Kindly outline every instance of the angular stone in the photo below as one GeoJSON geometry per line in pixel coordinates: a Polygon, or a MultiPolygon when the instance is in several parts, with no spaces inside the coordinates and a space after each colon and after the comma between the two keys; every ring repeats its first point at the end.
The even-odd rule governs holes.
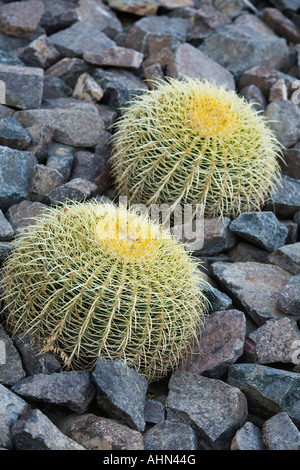
{"type": "Polygon", "coordinates": [[[74,162],[71,174],[72,178],[84,178],[94,182],[98,176],[102,174],[110,155],[104,155],[104,153],[93,153],[86,151],[78,151],[74,153],[74,162]]]}
{"type": "Polygon", "coordinates": [[[14,236],[14,230],[13,228],[1,210],[0,208],[0,241],[6,241],[11,240],[14,236]]]}
{"type": "Polygon", "coordinates": [[[64,81],[57,77],[55,77],[51,75],[48,75],[44,76],[44,82],[43,95],[42,100],[44,101],[46,100],[59,98],[63,97],[64,98],[69,97],[73,94],[73,89],[67,85],[64,81]]]}
{"type": "Polygon", "coordinates": [[[114,180],[111,163],[109,160],[102,173],[95,179],[94,183],[96,186],[96,194],[99,195],[103,195],[105,191],[106,191],[113,186],[114,180]]]}
{"type": "Polygon", "coordinates": [[[208,308],[208,313],[211,314],[211,313],[223,310],[227,310],[232,307],[232,299],[223,292],[216,288],[216,286],[212,279],[207,276],[206,279],[209,283],[201,286],[202,291],[209,303],[208,308]]]}
{"type": "Polygon", "coordinates": [[[138,431],[144,431],[145,427],[144,411],[145,405],[145,398],[148,387],[148,383],[146,379],[133,369],[128,368],[123,361],[119,361],[105,360],[98,356],[95,369],[92,374],[97,391],[97,402],[99,407],[104,410],[112,418],[138,431]]]}
{"type": "Polygon", "coordinates": [[[14,337],[13,338],[13,342],[19,352],[22,359],[22,363],[27,376],[38,374],[50,374],[61,371],[61,365],[52,353],[48,352],[42,352],[42,347],[37,341],[37,340],[29,335],[21,333],[14,337]]]}
{"type": "Polygon", "coordinates": [[[239,388],[247,397],[249,408],[249,412],[264,419],[269,419],[272,415],[284,410],[298,427],[300,423],[300,375],[297,373],[270,367],[269,366],[254,364],[234,364],[230,366],[228,373],[228,384],[239,388]]]}
{"type": "Polygon", "coordinates": [[[61,173],[64,178],[64,182],[67,182],[71,173],[73,163],[74,159],[74,153],[73,155],[74,148],[70,146],[65,145],[56,143],[52,143],[48,149],[46,166],[50,168],[55,169],[61,173]]]}
{"type": "Polygon", "coordinates": [[[73,93],[73,98],[81,99],[81,100],[89,102],[95,102],[100,101],[103,96],[104,92],[98,83],[88,74],[84,72],[78,79],[75,86],[73,93]]]}
{"type": "Polygon", "coordinates": [[[199,449],[197,437],[195,432],[190,425],[180,422],[164,421],[157,424],[144,433],[144,442],[145,450],[173,451],[192,450],[197,450],[199,449]]]}
{"type": "Polygon", "coordinates": [[[54,133],[54,130],[52,126],[52,122],[48,123],[41,122],[26,128],[26,130],[31,138],[31,142],[27,150],[31,152],[37,159],[39,163],[43,163],[46,157],[49,145],[51,144],[54,133]]]}
{"type": "Polygon", "coordinates": [[[144,414],[144,418],[146,423],[156,424],[162,421],[164,421],[165,417],[165,410],[164,405],[160,402],[156,400],[151,399],[147,399],[145,403],[144,414]]]}
{"type": "Polygon", "coordinates": [[[291,277],[288,283],[279,294],[277,301],[277,305],[280,310],[287,315],[300,316],[300,294],[299,290],[300,282],[300,274],[291,277]]]}
{"type": "Polygon", "coordinates": [[[207,37],[213,32],[218,29],[227,24],[231,22],[228,16],[210,5],[206,5],[204,4],[197,9],[194,15],[192,15],[190,20],[191,24],[188,30],[187,41],[195,46],[199,46],[202,40],[207,37]]]}
{"type": "Polygon", "coordinates": [[[285,244],[287,245],[296,243],[298,239],[298,225],[294,222],[291,220],[283,220],[284,225],[288,228],[288,236],[287,236],[285,244]]]}
{"type": "MultiPolygon", "coordinates": [[[[223,219],[216,217],[214,218],[206,218],[202,221],[201,219],[199,226],[196,226],[195,231],[196,235],[197,245],[201,243],[201,236],[203,240],[203,244],[202,248],[197,249],[194,251],[194,255],[199,256],[208,256],[215,255],[230,249],[235,246],[236,238],[234,234],[229,230],[231,220],[225,216],[223,219]],[[204,232],[203,229],[203,222],[204,224],[204,232]]],[[[188,239],[187,241],[187,249],[190,250],[188,239]]],[[[194,242],[192,242],[193,247],[194,242]]]]}
{"type": "Polygon", "coordinates": [[[261,13],[262,20],[271,27],[274,32],[280,36],[286,38],[288,42],[296,43],[300,43],[300,29],[288,18],[277,9],[275,8],[264,8],[261,13]]]}
{"type": "Polygon", "coordinates": [[[235,90],[235,82],[232,74],[201,51],[190,44],[185,43],[180,45],[179,45],[167,67],[167,75],[171,77],[181,79],[185,76],[194,77],[202,80],[206,79],[210,81],[215,81],[217,85],[223,85],[229,90],[235,90]]]}
{"type": "Polygon", "coordinates": [[[91,197],[95,196],[97,191],[97,185],[85,179],[79,178],[75,178],[70,181],[62,185],[46,194],[45,193],[44,199],[45,203],[53,205],[61,205],[68,202],[73,201],[82,201],[91,197]]]}
{"type": "Polygon", "coordinates": [[[285,244],[288,233],[288,228],[276,218],[273,212],[250,212],[241,214],[234,220],[230,223],[230,229],[233,233],[257,246],[270,252],[285,244]]]}
{"type": "Polygon", "coordinates": [[[225,311],[218,311],[209,315],[199,336],[199,344],[197,341],[193,348],[191,356],[181,363],[178,369],[199,374],[209,377],[220,378],[227,370],[230,365],[236,362],[243,352],[246,330],[246,321],[244,313],[237,310],[229,310],[225,311]]]}
{"type": "Polygon", "coordinates": [[[10,255],[12,251],[11,244],[7,242],[0,242],[0,263],[1,263],[10,255]]]}
{"type": "Polygon", "coordinates": [[[237,77],[250,68],[259,65],[265,65],[279,70],[286,64],[286,60],[288,56],[288,46],[285,39],[277,36],[261,21],[255,16],[251,14],[244,14],[237,18],[234,23],[223,27],[211,34],[208,38],[204,39],[203,43],[199,46],[201,51],[206,54],[237,77]]]}
{"type": "Polygon", "coordinates": [[[71,87],[75,86],[77,80],[82,73],[89,72],[90,67],[83,59],[77,58],[73,58],[65,57],[60,60],[50,67],[45,71],[45,76],[49,76],[48,75],[59,78],[65,82],[65,83],[71,87]]]}
{"type": "Polygon", "coordinates": [[[190,24],[189,20],[185,18],[174,18],[164,15],[156,16],[146,17],[137,21],[127,30],[123,33],[118,34],[115,39],[118,45],[138,50],[147,56],[149,48],[149,42],[155,38],[162,38],[165,40],[177,40],[181,42],[185,42],[187,36],[187,32],[190,24]]]}
{"type": "Polygon", "coordinates": [[[13,449],[13,443],[11,437],[11,427],[21,414],[25,412],[29,409],[29,405],[21,398],[10,390],[1,384],[0,385],[0,430],[1,428],[0,437],[0,447],[3,447],[7,449],[13,449]]]}
{"type": "Polygon", "coordinates": [[[281,11],[288,10],[286,9],[297,10],[299,7],[298,0],[271,0],[271,4],[273,5],[281,11]]]}
{"type": "Polygon", "coordinates": [[[39,67],[44,69],[49,67],[60,59],[60,54],[50,41],[46,35],[41,35],[27,46],[23,50],[19,57],[23,61],[25,65],[33,67],[39,67]]]}
{"type": "Polygon", "coordinates": [[[237,432],[232,441],[231,444],[230,450],[265,450],[265,446],[260,429],[251,422],[247,421],[237,432]]]}
{"type": "Polygon", "coordinates": [[[0,209],[5,211],[12,205],[24,199],[28,198],[28,190],[34,166],[38,163],[35,157],[29,152],[16,150],[6,147],[0,146],[0,209]]]}
{"type": "Polygon", "coordinates": [[[37,28],[44,13],[44,6],[42,1],[36,0],[26,0],[28,1],[14,2],[0,6],[0,31],[8,35],[19,37],[26,37],[31,35],[37,28]]]}
{"type": "Polygon", "coordinates": [[[83,58],[88,64],[92,64],[93,66],[108,67],[106,66],[117,67],[123,67],[129,69],[138,69],[141,65],[144,57],[142,53],[132,49],[118,46],[114,45],[106,49],[102,52],[96,52],[96,53],[87,51],[83,54],[83,58]]]}
{"type": "Polygon", "coordinates": [[[282,79],[277,80],[271,87],[270,89],[269,100],[270,103],[274,101],[286,101],[288,98],[287,88],[284,79],[280,78],[282,79]]]}
{"type": "Polygon", "coordinates": [[[281,318],[283,314],[281,313],[276,304],[278,295],[290,280],[291,274],[280,267],[274,265],[255,262],[240,262],[230,263],[218,262],[211,265],[212,276],[218,281],[226,293],[227,291],[237,307],[244,311],[259,325],[264,324],[267,320],[281,318]]]}
{"type": "Polygon", "coordinates": [[[36,165],[33,170],[32,177],[29,187],[29,196],[32,201],[44,202],[44,195],[64,184],[65,180],[61,173],[55,169],[50,168],[44,165],[36,165]]]}
{"type": "Polygon", "coordinates": [[[252,84],[249,85],[244,87],[240,89],[239,94],[239,95],[244,97],[248,103],[252,105],[257,111],[265,111],[267,104],[266,98],[264,96],[262,92],[256,85],[252,84]]]}
{"type": "Polygon", "coordinates": [[[193,7],[194,5],[193,1],[191,0],[159,0],[159,5],[163,8],[167,10],[175,10],[186,7],[193,7]]]}
{"type": "Polygon", "coordinates": [[[16,66],[0,64],[0,80],[5,83],[5,104],[20,109],[32,109],[40,107],[43,93],[43,69],[35,67],[16,66]]]}
{"type": "Polygon", "coordinates": [[[280,79],[284,79],[288,94],[289,99],[292,94],[293,86],[296,78],[289,75],[283,73],[278,70],[269,68],[264,65],[258,65],[260,66],[255,66],[244,72],[240,77],[238,81],[238,88],[241,89],[246,86],[253,85],[257,86],[262,92],[266,99],[268,99],[271,87],[280,79]]]}
{"type": "Polygon", "coordinates": [[[100,117],[96,107],[91,103],[80,102],[65,108],[58,107],[50,109],[28,110],[15,113],[15,117],[23,126],[28,127],[37,124],[47,124],[53,126],[53,140],[60,143],[76,147],[94,147],[98,142],[100,134],[104,127],[103,121],[100,117]]]}
{"type": "Polygon", "coordinates": [[[46,31],[48,36],[49,35],[59,30],[64,29],[70,26],[79,19],[77,14],[76,3],[72,0],[42,0],[44,5],[45,11],[40,24],[46,31]]]}
{"type": "Polygon", "coordinates": [[[295,425],[286,412],[279,412],[265,422],[262,429],[263,437],[267,450],[286,450],[284,451],[293,450],[300,450],[300,433],[295,425]]]}
{"type": "Polygon", "coordinates": [[[235,247],[228,251],[228,256],[235,262],[246,262],[251,261],[262,263],[269,263],[269,253],[252,245],[242,242],[238,242],[235,247]]]}
{"type": "Polygon", "coordinates": [[[26,376],[25,372],[22,366],[21,358],[17,350],[14,345],[12,340],[5,331],[2,325],[0,325],[0,341],[1,345],[4,349],[4,358],[0,354],[0,383],[4,385],[11,386],[26,376]]]}
{"type": "Polygon", "coordinates": [[[24,200],[19,203],[14,204],[7,210],[6,216],[13,228],[17,235],[27,229],[25,227],[35,224],[36,217],[40,216],[46,213],[50,209],[46,205],[39,202],[33,202],[28,200],[24,200]]]}
{"type": "Polygon", "coordinates": [[[15,149],[22,150],[26,149],[30,145],[31,139],[27,132],[16,119],[12,117],[8,117],[0,120],[0,145],[9,147],[15,149]]]}
{"type": "Polygon", "coordinates": [[[0,50],[0,62],[1,64],[10,65],[22,66],[26,65],[20,60],[21,59],[12,53],[13,54],[11,54],[5,51],[0,50]]]}
{"type": "Polygon", "coordinates": [[[288,149],[283,149],[282,151],[283,157],[283,161],[280,161],[281,170],[283,174],[295,179],[300,179],[300,148],[290,148],[288,149]]]}
{"type": "Polygon", "coordinates": [[[93,413],[86,413],[82,415],[77,415],[71,414],[64,419],[59,426],[61,431],[69,437],[83,446],[88,450],[92,450],[96,451],[103,450],[114,450],[118,451],[131,450],[144,450],[143,439],[143,435],[139,432],[114,420],[92,414],[93,413]]]}
{"type": "Polygon", "coordinates": [[[13,391],[26,399],[38,402],[50,403],[60,406],[66,407],[79,414],[84,413],[95,396],[95,388],[91,380],[90,374],[83,369],[82,371],[71,371],[48,374],[39,373],[21,380],[13,385],[12,390],[13,391]]]}
{"type": "Polygon", "coordinates": [[[11,432],[15,450],[54,450],[58,451],[65,450],[85,450],[85,448],[73,441],[62,433],[51,421],[49,418],[38,409],[33,409],[23,415],[13,423],[11,432]]]}
{"type": "MultiPolygon", "coordinates": [[[[246,362],[254,362],[262,364],[267,364],[280,362],[283,363],[293,363],[294,346],[296,341],[300,341],[300,332],[295,322],[287,318],[283,318],[278,320],[270,320],[247,336],[244,347],[245,358],[246,362]]],[[[300,319],[300,310],[298,313],[300,319]]]]}
{"type": "Polygon", "coordinates": [[[157,0],[129,0],[131,1],[125,0],[108,0],[109,6],[114,10],[130,13],[140,16],[146,17],[155,15],[159,6],[160,2],[157,0]]]}
{"type": "MultiPolygon", "coordinates": [[[[100,0],[80,0],[76,6],[76,10],[77,16],[79,21],[83,23],[88,24],[102,31],[106,34],[112,39],[115,35],[123,30],[123,27],[121,22],[114,11],[106,5],[100,0]]],[[[47,0],[51,2],[53,0],[47,0]]]]}
{"type": "Polygon", "coordinates": [[[275,132],[277,138],[282,145],[287,148],[293,146],[300,138],[300,111],[298,106],[290,101],[274,101],[269,104],[266,109],[265,114],[266,118],[271,122],[268,122],[269,127],[275,132]]]}
{"type": "Polygon", "coordinates": [[[269,261],[277,265],[293,274],[300,274],[300,242],[290,245],[282,246],[272,253],[269,257],[269,261]]]}
{"type": "Polygon", "coordinates": [[[281,179],[281,183],[276,185],[272,192],[271,197],[268,201],[266,201],[264,209],[273,211],[278,218],[287,219],[292,218],[295,213],[300,210],[300,179],[295,179],[285,175],[282,175],[281,179]]]}
{"type": "Polygon", "coordinates": [[[166,400],[167,420],[175,422],[179,421],[192,427],[195,431],[201,445],[207,449],[224,450],[229,449],[231,441],[237,431],[247,421],[247,404],[246,397],[238,389],[227,384],[218,379],[207,378],[200,375],[189,372],[178,371],[180,372],[173,373],[169,382],[169,393],[166,400]]]}

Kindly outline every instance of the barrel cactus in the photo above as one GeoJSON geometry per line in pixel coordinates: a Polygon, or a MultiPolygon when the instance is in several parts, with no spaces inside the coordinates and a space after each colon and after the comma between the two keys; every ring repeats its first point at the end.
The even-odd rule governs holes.
{"type": "Polygon", "coordinates": [[[157,83],[157,87],[133,98],[118,121],[114,139],[114,154],[112,160],[117,191],[118,195],[127,195],[129,203],[143,203],[149,207],[153,204],[168,204],[173,208],[180,204],[202,204],[205,209],[205,217],[225,216],[236,217],[240,212],[260,210],[275,184],[280,180],[280,169],[278,161],[280,157],[280,145],[265,118],[244,99],[235,92],[209,82],[187,77],[183,80],[171,79],[157,83]]]}
{"type": "Polygon", "coordinates": [[[93,370],[98,356],[114,360],[123,359],[127,365],[136,369],[150,381],[156,380],[175,368],[189,351],[206,311],[206,300],[201,288],[202,277],[197,266],[181,244],[167,231],[147,216],[110,203],[99,204],[94,200],[84,203],[67,204],[62,207],[52,208],[16,239],[14,250],[4,265],[5,275],[2,283],[4,306],[4,318],[7,331],[12,335],[23,332],[30,334],[41,342],[44,351],[52,351],[61,358],[66,368],[93,370]]]}

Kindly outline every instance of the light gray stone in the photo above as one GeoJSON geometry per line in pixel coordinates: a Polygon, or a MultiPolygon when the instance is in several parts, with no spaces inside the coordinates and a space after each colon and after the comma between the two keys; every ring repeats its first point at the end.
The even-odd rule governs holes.
{"type": "MultiPolygon", "coordinates": [[[[0,323],[0,339],[1,345],[4,350],[4,358],[2,354],[0,356],[0,383],[4,385],[11,386],[26,376],[25,372],[23,368],[21,358],[12,340],[8,335],[0,323]]],[[[3,353],[2,348],[1,351],[3,353]]]]}
{"type": "Polygon", "coordinates": [[[230,450],[265,450],[265,446],[260,429],[251,422],[247,421],[237,432],[232,441],[230,450]]]}
{"type": "Polygon", "coordinates": [[[10,431],[13,424],[18,418],[19,416],[30,408],[29,406],[23,399],[0,383],[0,446],[9,449],[13,449],[13,444],[10,431]]]}
{"type": "Polygon", "coordinates": [[[295,275],[300,273],[300,242],[292,244],[283,246],[274,251],[269,257],[270,262],[271,262],[278,266],[295,275]]]}
{"type": "Polygon", "coordinates": [[[279,294],[277,301],[277,305],[280,310],[287,315],[300,316],[300,292],[299,288],[300,284],[300,273],[291,277],[288,283],[279,294]]]}
{"type": "Polygon", "coordinates": [[[266,444],[266,448],[269,450],[286,450],[284,451],[293,450],[300,450],[300,433],[295,425],[286,412],[281,412],[276,414],[264,423],[262,431],[264,440],[266,444]]]}
{"type": "Polygon", "coordinates": [[[274,101],[268,104],[265,113],[266,118],[269,122],[268,124],[271,129],[275,132],[277,138],[282,145],[287,148],[293,146],[300,138],[300,113],[299,106],[290,101],[274,101]]]}
{"type": "Polygon", "coordinates": [[[144,434],[145,450],[170,451],[197,450],[199,449],[197,437],[195,431],[187,424],[179,422],[164,421],[155,425],[144,434]]]}
{"type": "Polygon", "coordinates": [[[43,93],[43,79],[44,73],[42,68],[11,65],[0,64],[0,80],[5,83],[5,104],[12,107],[20,109],[34,109],[40,107],[43,93]]]}
{"type": "Polygon", "coordinates": [[[288,219],[292,218],[295,213],[300,210],[300,179],[295,179],[290,177],[286,175],[282,175],[280,184],[275,185],[270,198],[265,204],[265,210],[269,211],[273,211],[278,218],[284,219],[288,219]]]}
{"type": "Polygon", "coordinates": [[[7,241],[12,239],[14,235],[14,230],[11,225],[7,219],[4,215],[2,211],[0,209],[0,241],[7,241]]]}

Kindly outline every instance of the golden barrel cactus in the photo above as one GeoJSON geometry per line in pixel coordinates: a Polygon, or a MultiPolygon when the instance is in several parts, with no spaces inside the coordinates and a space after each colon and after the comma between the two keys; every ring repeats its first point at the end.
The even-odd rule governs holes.
{"type": "Polygon", "coordinates": [[[178,362],[188,353],[206,310],[206,300],[201,289],[202,278],[200,270],[181,244],[175,240],[171,234],[146,216],[109,203],[100,204],[93,200],[86,203],[79,203],[51,209],[15,241],[15,248],[5,264],[5,276],[2,282],[6,329],[13,335],[22,332],[31,334],[42,343],[44,351],[52,351],[62,359],[66,368],[93,370],[98,356],[114,360],[123,359],[128,366],[133,367],[150,381],[158,379],[177,366],[178,362]]]}
{"type": "Polygon", "coordinates": [[[169,204],[172,209],[179,204],[202,204],[205,208],[205,217],[225,216],[234,217],[242,212],[260,210],[279,178],[280,168],[278,162],[280,151],[280,145],[264,117],[234,91],[229,91],[212,83],[191,78],[182,80],[170,79],[158,83],[157,87],[133,99],[118,121],[114,138],[114,152],[112,160],[117,192],[120,196],[127,195],[129,204],[142,203],[149,207],[153,204],[169,204]]]}

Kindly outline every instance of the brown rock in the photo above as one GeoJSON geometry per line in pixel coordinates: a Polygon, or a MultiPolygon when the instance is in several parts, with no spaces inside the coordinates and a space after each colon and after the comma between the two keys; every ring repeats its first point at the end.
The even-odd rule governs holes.
{"type": "Polygon", "coordinates": [[[36,0],[15,2],[3,5],[0,8],[0,31],[6,34],[16,37],[26,37],[31,35],[37,28],[40,22],[44,12],[44,6],[42,1],[36,0]]]}
{"type": "Polygon", "coordinates": [[[300,341],[300,332],[295,322],[287,318],[283,318],[278,320],[270,320],[247,336],[244,348],[245,358],[247,362],[256,362],[262,364],[274,363],[278,362],[287,363],[292,363],[292,357],[294,352],[293,345],[295,341],[300,341]]]}
{"type": "Polygon", "coordinates": [[[95,102],[100,101],[103,96],[104,92],[100,85],[87,73],[83,73],[78,79],[73,93],[73,98],[80,99],[84,101],[91,102],[95,102]]]}
{"type": "Polygon", "coordinates": [[[65,57],[50,67],[45,71],[45,75],[51,75],[57,77],[61,79],[70,86],[75,86],[77,80],[81,74],[89,71],[89,67],[83,59],[77,58],[73,58],[65,57]]]}
{"type": "Polygon", "coordinates": [[[155,15],[159,6],[159,0],[108,0],[108,3],[111,8],[120,11],[134,14],[138,16],[150,16],[155,15]]]}
{"type": "Polygon", "coordinates": [[[279,101],[285,101],[288,99],[286,86],[285,82],[282,78],[278,80],[271,86],[269,96],[269,102],[281,100],[279,101]]]}
{"type": "Polygon", "coordinates": [[[143,60],[143,54],[133,49],[116,46],[112,46],[101,53],[86,52],[83,54],[83,58],[86,62],[95,66],[101,66],[124,67],[130,69],[135,69],[139,68],[143,60]]]}
{"type": "Polygon", "coordinates": [[[295,43],[300,43],[300,29],[288,18],[276,8],[265,8],[261,13],[263,21],[271,27],[275,33],[286,38],[289,41],[295,43]]]}
{"type": "Polygon", "coordinates": [[[39,202],[33,202],[28,200],[24,200],[21,202],[13,205],[7,210],[6,216],[16,233],[22,232],[26,227],[35,223],[36,217],[40,216],[46,213],[49,209],[46,205],[39,202]]]}
{"type": "Polygon", "coordinates": [[[219,378],[226,372],[227,368],[237,360],[242,355],[246,330],[246,321],[244,313],[237,310],[227,310],[212,313],[207,319],[199,335],[199,342],[195,343],[192,353],[192,356],[185,361],[180,365],[179,370],[191,372],[215,378],[219,378]]]}
{"type": "Polygon", "coordinates": [[[289,98],[296,89],[292,87],[295,81],[295,78],[279,71],[274,69],[269,68],[265,66],[259,65],[260,66],[255,66],[250,69],[246,71],[240,76],[238,84],[238,88],[241,89],[252,84],[257,86],[268,100],[270,89],[279,79],[283,78],[285,82],[287,89],[289,98]]]}
{"type": "Polygon", "coordinates": [[[188,42],[189,42],[196,46],[200,44],[202,40],[211,34],[215,29],[220,28],[226,24],[231,23],[229,17],[215,8],[209,5],[203,5],[197,9],[195,14],[191,18],[191,25],[189,28],[187,36],[188,42]]]}
{"type": "Polygon", "coordinates": [[[36,67],[47,68],[54,63],[57,62],[61,55],[48,39],[46,35],[42,35],[33,41],[27,46],[25,47],[19,57],[26,65],[36,67]]]}

